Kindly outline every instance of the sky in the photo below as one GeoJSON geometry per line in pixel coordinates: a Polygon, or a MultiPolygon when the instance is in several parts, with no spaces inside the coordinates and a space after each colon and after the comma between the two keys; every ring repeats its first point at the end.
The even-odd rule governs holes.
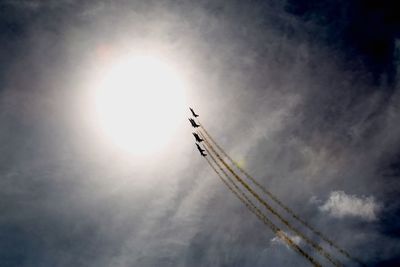
{"type": "MultiPolygon", "coordinates": [[[[187,121],[189,104],[199,114],[202,123],[224,149],[250,173],[311,224],[370,266],[400,266],[400,182],[400,116],[399,107],[400,21],[392,1],[235,1],[152,1],[2,0],[0,4],[0,228],[0,266],[119,266],[309,266],[308,262],[285,245],[228,191],[201,157],[193,144],[192,129],[187,121]],[[91,100],[87,93],[99,77],[98,70],[131,51],[157,55],[176,67],[185,84],[186,101],[165,100],[167,109],[178,106],[181,117],[165,118],[159,109],[159,120],[175,126],[164,147],[151,155],[130,154],[114,146],[104,138],[90,116],[91,100]]],[[[154,127],[161,139],[166,129],[154,127]]],[[[152,100],[144,106],[152,108],[152,100]]],[[[142,137],[144,143],[153,141],[142,137]]]]}

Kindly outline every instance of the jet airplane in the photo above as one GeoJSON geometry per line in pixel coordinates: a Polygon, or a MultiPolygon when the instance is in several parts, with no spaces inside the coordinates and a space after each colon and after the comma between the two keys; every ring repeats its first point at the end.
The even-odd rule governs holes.
{"type": "Polygon", "coordinates": [[[192,114],[196,119],[199,115],[195,113],[195,112],[190,106],[189,108],[192,114]]]}
{"type": "Polygon", "coordinates": [[[204,153],[205,150],[201,148],[199,144],[196,143],[196,145],[202,157],[203,156],[204,157],[208,155],[204,153]]]}
{"type": "Polygon", "coordinates": [[[200,127],[201,126],[197,124],[193,119],[189,118],[189,120],[191,124],[194,128],[200,127]]]}
{"type": "Polygon", "coordinates": [[[200,143],[204,141],[204,140],[200,138],[200,136],[196,133],[192,133],[196,140],[196,141],[200,143]]]}

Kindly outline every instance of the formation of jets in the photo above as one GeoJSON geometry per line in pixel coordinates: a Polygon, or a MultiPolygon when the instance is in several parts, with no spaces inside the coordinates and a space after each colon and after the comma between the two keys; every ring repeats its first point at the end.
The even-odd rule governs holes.
{"type": "MultiPolygon", "coordinates": [[[[194,132],[192,133],[195,139],[197,148],[202,156],[204,157],[207,156],[204,149],[200,146],[200,143],[204,141],[197,133],[194,132]]],[[[189,122],[190,122],[192,127],[195,128],[201,127],[200,126],[200,125],[196,123],[194,119],[190,118],[189,117],[189,122]]],[[[194,117],[195,118],[199,117],[199,115],[195,113],[195,111],[191,108],[189,106],[189,108],[191,112],[194,117]]]]}

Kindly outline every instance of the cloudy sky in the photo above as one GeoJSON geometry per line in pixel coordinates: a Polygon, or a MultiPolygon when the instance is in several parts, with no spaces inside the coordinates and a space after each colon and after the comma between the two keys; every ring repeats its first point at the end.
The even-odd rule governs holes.
{"type": "MultiPolygon", "coordinates": [[[[190,115],[187,105],[193,106],[204,124],[217,141],[254,176],[309,222],[369,266],[400,266],[400,182],[400,94],[399,89],[400,39],[400,20],[391,1],[248,1],[148,1],[2,0],[0,7],[0,266],[6,266],[252,266],[310,266],[307,262],[278,239],[227,190],[197,152],[187,119],[190,115]],[[150,122],[164,127],[153,127],[159,137],[167,136],[162,149],[143,154],[124,151],[105,137],[91,115],[93,104],[90,94],[101,76],[97,73],[128,53],[144,53],[166,59],[184,81],[185,100],[152,98],[167,111],[175,108],[181,116],[165,118],[153,101],[143,101],[144,117],[148,116],[150,107],[158,112],[157,119],[150,122]]],[[[131,140],[139,140],[136,144],[154,144],[150,132],[136,136],[134,131],[131,140]]]]}

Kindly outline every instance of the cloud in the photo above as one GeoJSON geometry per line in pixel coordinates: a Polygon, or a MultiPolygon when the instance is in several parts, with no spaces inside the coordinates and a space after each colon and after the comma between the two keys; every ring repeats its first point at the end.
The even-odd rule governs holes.
{"type": "Polygon", "coordinates": [[[380,208],[380,206],[375,200],[374,196],[364,197],[358,197],[354,195],[348,195],[343,191],[332,191],[328,200],[322,205],[318,208],[322,211],[327,212],[333,217],[342,218],[348,216],[359,217],[369,221],[376,220],[378,216],[376,215],[380,208]]]}
{"type": "Polygon", "coordinates": [[[17,1],[13,0],[15,1],[3,1],[2,4],[4,6],[12,6],[18,8],[36,9],[40,7],[42,3],[39,1],[17,1]]]}
{"type": "Polygon", "coordinates": [[[46,6],[51,7],[56,7],[63,4],[70,4],[74,2],[73,0],[63,0],[65,1],[58,0],[54,1],[50,0],[50,1],[30,0],[7,0],[2,2],[0,5],[7,6],[11,6],[15,8],[23,9],[36,10],[46,6]]]}
{"type": "MultiPolygon", "coordinates": [[[[296,244],[299,245],[301,241],[301,239],[300,237],[296,235],[292,235],[284,231],[279,231],[288,237],[290,239],[296,244]]],[[[287,247],[289,249],[291,249],[282,239],[277,236],[276,236],[271,239],[271,244],[276,245],[283,245],[287,247]]]]}

